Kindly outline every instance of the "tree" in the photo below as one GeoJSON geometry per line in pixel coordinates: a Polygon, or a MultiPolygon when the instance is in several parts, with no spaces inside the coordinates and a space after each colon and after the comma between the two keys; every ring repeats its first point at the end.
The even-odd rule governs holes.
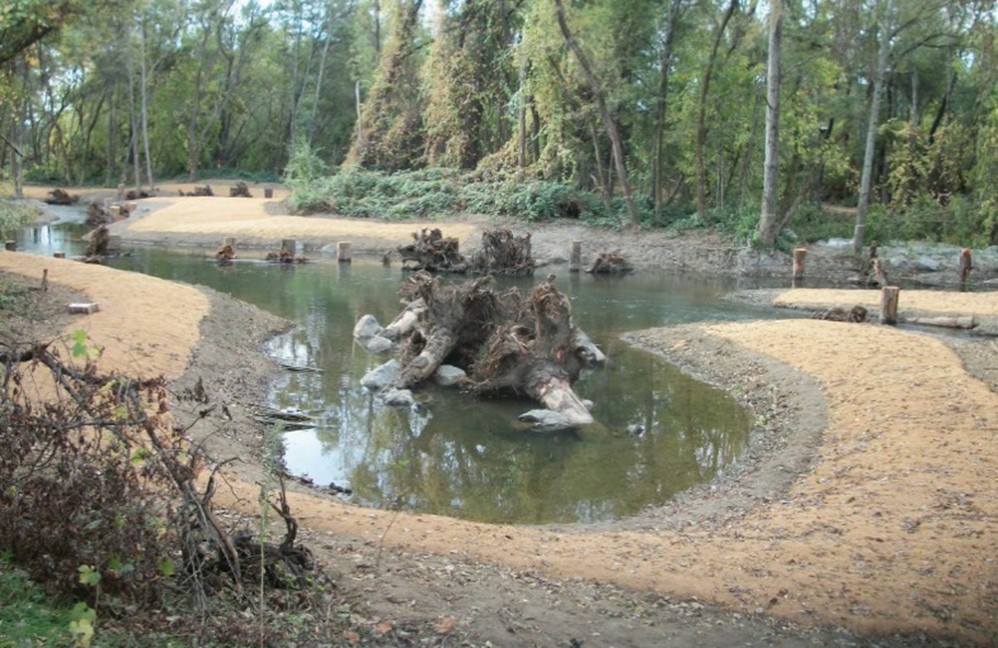
{"type": "Polygon", "coordinates": [[[707,213],[707,170],[705,158],[705,150],[707,134],[706,116],[707,112],[707,99],[720,45],[726,29],[738,5],[738,0],[731,0],[715,32],[712,46],[700,86],[697,105],[697,117],[695,150],[697,181],[697,211],[701,216],[707,213]]]}
{"type": "Polygon", "coordinates": [[[607,106],[605,95],[593,72],[588,59],[583,51],[574,38],[568,25],[562,0],[555,0],[558,23],[566,43],[575,56],[586,77],[592,92],[596,99],[597,109],[607,135],[611,142],[614,164],[624,195],[632,227],[640,227],[640,217],[632,193],[628,178],[622,142],[617,127],[616,123],[607,106]]]}
{"type": "Polygon", "coordinates": [[[759,224],[759,237],[763,246],[772,247],[778,234],[777,195],[777,187],[779,175],[779,134],[781,73],[780,68],[780,48],[783,17],[781,0],[771,0],[769,20],[769,39],[767,73],[766,130],[762,213],[759,224]]]}
{"type": "Polygon", "coordinates": [[[393,4],[390,14],[391,32],[383,50],[371,89],[358,120],[355,139],[346,160],[346,164],[388,171],[415,168],[422,164],[424,144],[421,95],[419,81],[419,43],[417,39],[422,0],[404,0],[393,4]]]}

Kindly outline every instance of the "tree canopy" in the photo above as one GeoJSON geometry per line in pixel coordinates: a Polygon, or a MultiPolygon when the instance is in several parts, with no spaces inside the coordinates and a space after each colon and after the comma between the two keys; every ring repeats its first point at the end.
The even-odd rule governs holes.
{"type": "Polygon", "coordinates": [[[330,168],[400,172],[435,167],[458,170],[472,178],[554,182],[591,192],[626,224],[736,223],[735,231],[771,244],[776,231],[820,218],[822,204],[858,208],[857,235],[926,236],[968,243],[998,243],[998,183],[993,182],[998,136],[998,63],[995,59],[996,15],[994,0],[781,0],[429,0],[213,0],[8,0],[0,12],[0,168],[36,181],[149,185],[155,178],[237,172],[249,177],[277,177],[286,169],[294,146],[304,146],[330,168]],[[777,107],[779,128],[767,147],[767,107],[777,107]],[[769,11],[780,10],[780,38],[773,39],[769,11]],[[779,72],[778,84],[769,84],[767,68],[779,72]]]}

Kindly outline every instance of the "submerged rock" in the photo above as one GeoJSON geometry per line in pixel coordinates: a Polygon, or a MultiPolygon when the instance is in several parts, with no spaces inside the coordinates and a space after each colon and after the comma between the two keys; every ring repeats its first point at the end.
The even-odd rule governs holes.
{"type": "Polygon", "coordinates": [[[520,421],[532,424],[529,429],[537,431],[551,431],[568,430],[577,427],[569,422],[568,417],[561,413],[552,410],[544,409],[535,409],[524,413],[518,417],[520,421]]]}
{"type": "Polygon", "coordinates": [[[357,322],[354,327],[353,334],[355,338],[362,341],[368,339],[381,333],[383,329],[374,316],[365,313],[357,322]]]}
{"type": "Polygon", "coordinates": [[[370,353],[383,353],[389,351],[394,347],[394,343],[390,340],[379,335],[375,335],[366,339],[359,339],[362,346],[370,353]]]}
{"type": "Polygon", "coordinates": [[[388,405],[398,407],[413,407],[415,404],[415,400],[411,391],[407,389],[387,389],[379,394],[380,398],[388,405]]]}
{"type": "Polygon", "coordinates": [[[398,360],[393,359],[373,369],[363,376],[361,380],[361,384],[368,389],[377,390],[382,389],[398,379],[401,372],[401,365],[398,360]]]}

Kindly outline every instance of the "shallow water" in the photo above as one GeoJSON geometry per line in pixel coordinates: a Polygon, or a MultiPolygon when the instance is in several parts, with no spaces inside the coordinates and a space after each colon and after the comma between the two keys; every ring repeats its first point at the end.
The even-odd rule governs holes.
{"type": "MultiPolygon", "coordinates": [[[[621,343],[618,336],[625,331],[684,322],[770,317],[772,312],[720,299],[734,283],[642,274],[621,279],[566,273],[566,266],[554,267],[558,288],[571,298],[575,320],[606,353],[609,362],[575,384],[580,396],[593,400],[595,424],[575,433],[541,434],[523,432],[517,415],[538,405],[527,400],[478,398],[430,385],[418,391],[420,411],[386,407],[358,384],[362,375],[388,358],[371,356],[353,343],[351,330],[358,317],[369,312],[386,324],[399,310],[398,286],[403,276],[399,269],[361,261],[343,265],[322,261],[299,266],[278,266],[244,260],[220,267],[199,251],[186,253],[139,248],[111,265],[168,279],[207,285],[298,323],[296,330],[269,341],[269,350],[283,363],[321,368],[322,373],[285,373],[273,386],[269,406],[297,409],[314,416],[315,427],[283,433],[286,469],[324,486],[331,484],[351,489],[353,500],[366,505],[439,514],[479,521],[516,523],[587,522],[624,517],[666,501],[679,492],[711,478],[745,449],[750,422],[746,413],[727,394],[686,377],[671,365],[621,343]]],[[[57,227],[25,235],[22,246],[41,253],[61,248],[71,255],[79,249],[78,229],[57,227]]],[[[533,280],[503,280],[499,287],[516,286],[528,294],[533,280]]]]}

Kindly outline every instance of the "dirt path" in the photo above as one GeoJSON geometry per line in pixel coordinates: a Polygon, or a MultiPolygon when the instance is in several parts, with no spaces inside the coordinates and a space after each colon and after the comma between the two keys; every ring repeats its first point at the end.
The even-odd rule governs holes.
{"type": "MultiPolygon", "coordinates": [[[[898,646],[920,634],[986,644],[998,642],[998,398],[993,387],[970,375],[953,347],[985,368],[998,363],[998,350],[992,340],[944,342],[934,337],[884,327],[801,320],[705,325],[636,332],[629,339],[728,389],[755,409],[757,424],[750,449],[727,476],[635,519],[592,527],[508,527],[362,509],[299,488],[291,502],[310,539],[382,615],[422,614],[452,617],[479,640],[502,645],[556,645],[583,638],[595,645],[657,645],[666,636],[676,645],[724,645],[751,640],[796,645],[835,642],[836,631],[800,628],[785,622],[839,626],[877,635],[905,633],[898,646]],[[702,608],[705,603],[721,605],[728,613],[702,608]]],[[[254,354],[259,339],[226,340],[226,326],[252,315],[219,313],[233,305],[198,290],[136,274],[18,254],[0,253],[0,269],[37,278],[47,266],[52,280],[90,295],[104,310],[82,321],[95,342],[104,346],[109,368],[178,376],[191,360],[210,376],[239,370],[240,356],[254,354]],[[207,349],[226,344],[213,361],[207,349]]],[[[905,291],[903,299],[923,312],[995,317],[994,294],[905,291]]],[[[219,493],[233,510],[253,514],[263,472],[249,461],[232,476],[231,487],[219,493]]],[[[857,292],[795,291],[782,299],[826,307],[857,299],[857,292]]],[[[261,441],[232,431],[217,440],[227,450],[248,457],[261,441]]],[[[176,229],[204,226],[178,218],[176,229]]],[[[259,335],[274,328],[261,317],[259,335]]],[[[150,215],[171,214],[166,207],[150,215]]]]}

